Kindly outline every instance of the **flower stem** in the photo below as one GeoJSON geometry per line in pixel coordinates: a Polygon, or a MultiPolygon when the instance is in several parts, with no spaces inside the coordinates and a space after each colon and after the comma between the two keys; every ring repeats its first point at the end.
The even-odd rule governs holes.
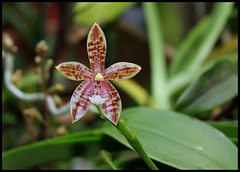
{"type": "MultiPolygon", "coordinates": [[[[121,134],[125,137],[128,142],[142,158],[145,162],[148,167],[153,170],[158,170],[158,168],[156,166],[147,154],[140,143],[137,138],[137,134],[135,130],[132,131],[132,130],[127,127],[124,120],[122,119],[120,119],[117,125],[113,125],[114,126],[119,130],[120,134],[121,134]]],[[[102,112],[101,107],[100,109],[99,105],[96,105],[97,108],[102,118],[106,119],[112,124],[112,122],[107,119],[104,115],[102,112]]]]}

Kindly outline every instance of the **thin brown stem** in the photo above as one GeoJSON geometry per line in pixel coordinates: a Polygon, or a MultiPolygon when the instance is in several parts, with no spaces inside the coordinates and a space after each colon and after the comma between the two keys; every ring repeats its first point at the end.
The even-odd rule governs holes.
{"type": "Polygon", "coordinates": [[[47,99],[48,93],[46,79],[45,77],[46,75],[44,67],[44,57],[42,57],[42,60],[40,64],[41,72],[41,79],[42,77],[41,81],[43,89],[44,95],[44,99],[43,103],[44,109],[44,118],[45,132],[44,130],[45,139],[49,138],[48,137],[49,129],[49,122],[48,124],[49,118],[49,114],[47,106],[47,99]]]}
{"type": "Polygon", "coordinates": [[[33,127],[31,122],[25,114],[24,112],[24,108],[22,102],[18,99],[17,98],[18,102],[21,112],[22,117],[27,127],[28,132],[30,136],[32,142],[34,143],[36,140],[34,134],[33,127]]]}

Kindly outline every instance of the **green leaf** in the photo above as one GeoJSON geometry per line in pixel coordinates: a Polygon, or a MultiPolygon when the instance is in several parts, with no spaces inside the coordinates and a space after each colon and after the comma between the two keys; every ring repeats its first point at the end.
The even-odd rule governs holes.
{"type": "Polygon", "coordinates": [[[159,3],[158,4],[158,8],[160,15],[161,16],[159,16],[162,27],[162,33],[164,40],[165,41],[169,44],[174,47],[178,47],[182,40],[183,32],[183,23],[182,23],[179,11],[177,8],[177,3],[169,2],[161,2],[159,3]]]}
{"type": "Polygon", "coordinates": [[[144,2],[143,5],[145,14],[148,37],[149,43],[151,74],[151,89],[152,93],[151,93],[154,101],[157,106],[163,109],[171,109],[171,104],[169,99],[168,88],[167,77],[166,60],[163,49],[163,42],[161,28],[161,24],[159,20],[160,13],[157,7],[158,3],[154,2],[144,2]]]}
{"type": "Polygon", "coordinates": [[[231,3],[225,2],[227,3],[216,3],[211,13],[200,21],[192,30],[182,44],[178,51],[176,56],[170,65],[169,73],[170,77],[170,91],[171,95],[177,91],[185,86],[195,78],[201,68],[204,61],[212,50],[218,39],[223,29],[234,4],[235,3],[231,3]],[[183,82],[176,83],[176,81],[182,81],[183,82]],[[178,79],[183,78],[185,79],[178,79]]]}
{"type": "Polygon", "coordinates": [[[231,63],[227,61],[223,61],[218,63],[211,69],[204,74],[199,78],[192,83],[186,90],[179,99],[176,108],[177,111],[180,111],[189,115],[193,115],[194,116],[199,115],[227,102],[238,94],[238,78],[236,66],[231,63]]]}
{"type": "MultiPolygon", "coordinates": [[[[144,107],[140,108],[131,108],[123,111],[121,117],[126,121],[126,125],[132,130],[136,130],[138,138],[144,149],[151,158],[155,160],[179,169],[237,169],[237,147],[223,134],[209,125],[194,118],[174,112],[144,107]]],[[[118,133],[115,127],[108,123],[100,130],[128,147],[132,149],[131,147],[122,135],[118,133]]]]}
{"type": "Polygon", "coordinates": [[[51,139],[24,146],[11,150],[2,153],[2,169],[26,169],[34,166],[39,164],[55,160],[59,160],[69,158],[75,155],[80,155],[86,148],[86,142],[88,145],[92,142],[96,142],[100,141],[100,136],[97,136],[93,131],[84,132],[68,135],[51,139]]]}
{"type": "Polygon", "coordinates": [[[101,23],[107,23],[112,22],[128,8],[135,4],[135,2],[88,2],[77,2],[79,3],[74,3],[73,12],[75,13],[74,18],[74,22],[77,23],[85,25],[91,26],[96,22],[100,24],[101,23]]]}
{"type": "MultiPolygon", "coordinates": [[[[176,168],[183,169],[237,169],[237,147],[220,132],[205,123],[193,118],[173,112],[156,109],[147,108],[141,107],[143,108],[133,108],[123,111],[122,116],[125,120],[127,125],[132,129],[137,130],[137,137],[150,157],[157,161],[176,168]]],[[[131,148],[122,135],[120,135],[112,125],[107,125],[102,129],[72,134],[43,141],[10,150],[2,153],[2,169],[27,169],[39,164],[51,161],[66,159],[77,155],[81,155],[87,148],[91,148],[91,143],[95,143],[100,144],[101,134],[105,133],[131,148]]]]}
{"type": "Polygon", "coordinates": [[[236,122],[226,121],[207,121],[207,123],[215,128],[216,128],[226,135],[227,137],[237,145],[238,141],[238,124],[236,122]]]}

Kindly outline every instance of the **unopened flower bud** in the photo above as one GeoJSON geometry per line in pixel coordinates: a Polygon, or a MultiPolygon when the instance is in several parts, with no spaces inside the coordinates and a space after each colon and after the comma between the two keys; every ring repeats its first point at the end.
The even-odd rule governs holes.
{"type": "Polygon", "coordinates": [[[63,85],[59,83],[56,84],[49,88],[49,92],[61,91],[59,92],[61,92],[65,90],[65,89],[64,85],[63,85]]]}
{"type": "Polygon", "coordinates": [[[12,39],[9,35],[10,34],[5,33],[4,35],[3,33],[3,46],[6,48],[11,50],[15,52],[18,50],[17,46],[15,45],[12,39]]]}
{"type": "Polygon", "coordinates": [[[45,41],[43,40],[41,40],[36,46],[35,50],[36,52],[37,53],[41,56],[45,56],[47,54],[48,48],[48,47],[45,41]]]}
{"type": "Polygon", "coordinates": [[[15,71],[12,75],[11,80],[15,85],[20,86],[21,84],[20,80],[21,82],[22,70],[19,69],[15,71]]]}
{"type": "Polygon", "coordinates": [[[38,65],[42,60],[41,56],[37,55],[35,58],[35,61],[38,65]]]}
{"type": "Polygon", "coordinates": [[[64,103],[60,96],[59,96],[55,94],[52,95],[53,100],[56,105],[56,106],[60,106],[64,103]]]}
{"type": "Polygon", "coordinates": [[[49,71],[52,66],[54,62],[52,59],[48,59],[46,62],[45,68],[47,72],[48,71],[49,71]]]}
{"type": "Polygon", "coordinates": [[[42,115],[40,113],[36,108],[28,108],[24,110],[24,115],[25,115],[31,118],[32,119],[36,119],[34,118],[38,119],[41,123],[43,120],[42,115]]]}
{"type": "Polygon", "coordinates": [[[65,89],[64,85],[63,85],[59,83],[58,82],[55,86],[57,91],[64,91],[65,89]]]}
{"type": "Polygon", "coordinates": [[[62,136],[67,134],[68,132],[65,126],[64,125],[60,126],[59,129],[58,127],[56,132],[57,136],[62,136]]]}

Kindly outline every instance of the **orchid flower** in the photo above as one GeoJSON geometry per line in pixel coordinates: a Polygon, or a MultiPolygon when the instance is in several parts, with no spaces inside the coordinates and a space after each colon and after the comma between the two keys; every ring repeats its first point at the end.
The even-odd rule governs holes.
{"type": "Polygon", "coordinates": [[[80,63],[76,62],[66,62],[59,64],[56,68],[62,75],[69,79],[76,81],[84,80],[75,90],[71,98],[70,103],[70,109],[73,123],[79,120],[83,116],[85,115],[91,103],[97,105],[99,105],[105,117],[106,117],[115,125],[117,124],[121,114],[122,106],[121,100],[119,95],[117,91],[114,87],[108,80],[121,80],[128,79],[134,76],[141,70],[140,66],[132,63],[124,62],[120,62],[116,63],[105,69],[104,64],[105,64],[106,46],[106,41],[105,36],[102,30],[96,22],[89,32],[87,42],[87,50],[90,63],[91,69],[80,63]]]}

